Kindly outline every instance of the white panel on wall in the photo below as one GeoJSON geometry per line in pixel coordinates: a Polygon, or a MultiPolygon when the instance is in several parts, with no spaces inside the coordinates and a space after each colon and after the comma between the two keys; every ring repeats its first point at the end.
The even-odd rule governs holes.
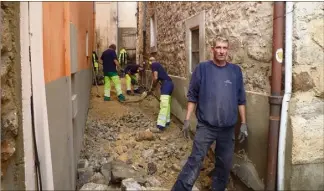
{"type": "Polygon", "coordinates": [[[71,72],[72,74],[77,72],[78,66],[78,51],[77,30],[74,24],[72,23],[70,23],[70,42],[71,56],[70,61],[71,59],[71,72]]]}

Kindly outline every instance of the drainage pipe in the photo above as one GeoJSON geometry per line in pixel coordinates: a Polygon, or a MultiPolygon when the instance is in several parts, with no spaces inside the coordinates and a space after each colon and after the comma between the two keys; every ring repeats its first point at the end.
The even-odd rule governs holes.
{"type": "Polygon", "coordinates": [[[277,190],[285,190],[285,169],[286,143],[287,127],[289,102],[291,97],[292,87],[292,51],[293,19],[293,2],[286,2],[286,20],[285,43],[285,91],[282,104],[281,115],[280,128],[279,137],[278,160],[278,167],[277,190]]]}
{"type": "Polygon", "coordinates": [[[282,69],[283,56],[284,26],[284,2],[274,2],[273,25],[273,52],[272,67],[271,90],[271,95],[269,96],[270,110],[269,122],[268,143],[267,177],[266,180],[266,190],[275,190],[276,180],[277,161],[278,147],[279,130],[280,122],[280,118],[282,99],[281,91],[282,69]]]}
{"type": "Polygon", "coordinates": [[[145,62],[144,67],[143,74],[145,75],[143,75],[145,83],[145,87],[147,88],[147,79],[146,72],[148,64],[148,58],[147,60],[145,55],[146,47],[146,16],[147,6],[147,2],[145,1],[143,1],[144,6],[143,15],[143,24],[142,29],[143,33],[142,37],[143,35],[143,53],[142,51],[143,57],[143,61],[145,62]]]}
{"type": "MultiPolygon", "coordinates": [[[[116,29],[117,27],[116,31],[117,29],[116,40],[117,52],[119,55],[119,48],[120,50],[119,43],[119,11],[118,0],[116,3],[116,29]]],[[[109,44],[108,45],[109,47],[109,44]]]]}
{"type": "Polygon", "coordinates": [[[96,26],[96,2],[93,2],[93,27],[92,25],[93,29],[93,45],[92,45],[93,47],[91,52],[94,51],[98,54],[97,45],[97,41],[96,26]]]}
{"type": "MultiPolygon", "coordinates": [[[[1,121],[1,112],[2,114],[1,109],[2,103],[1,102],[1,98],[0,100],[0,124],[2,124],[1,121]]],[[[0,95],[2,95],[1,82],[1,75],[0,78],[0,95]]],[[[1,70],[2,66],[1,61],[3,59],[0,59],[0,74],[2,74],[1,70]]],[[[0,34],[2,37],[2,23],[0,26],[0,34]]],[[[0,20],[2,20],[2,11],[0,11],[0,20]]],[[[1,42],[0,40],[0,47],[2,47],[1,42]]],[[[1,57],[1,53],[0,51],[0,55],[1,57]]],[[[1,136],[1,132],[0,134],[1,136]]]]}

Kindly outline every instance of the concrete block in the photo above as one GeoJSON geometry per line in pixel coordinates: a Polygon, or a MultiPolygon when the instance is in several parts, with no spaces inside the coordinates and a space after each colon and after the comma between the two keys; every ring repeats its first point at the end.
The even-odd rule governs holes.
{"type": "Polygon", "coordinates": [[[309,164],[293,165],[292,168],[292,172],[290,182],[290,189],[293,190],[324,190],[324,163],[318,163],[314,164],[309,164]]]}

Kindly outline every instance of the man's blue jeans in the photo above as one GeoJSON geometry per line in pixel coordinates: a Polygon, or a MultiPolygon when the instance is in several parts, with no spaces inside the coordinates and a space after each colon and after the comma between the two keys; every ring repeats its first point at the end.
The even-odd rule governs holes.
{"type": "Polygon", "coordinates": [[[195,137],[193,143],[192,152],[183,168],[178,177],[171,191],[191,191],[194,184],[199,175],[202,164],[204,158],[207,154],[208,150],[213,142],[216,141],[215,153],[215,157],[216,161],[215,166],[212,177],[212,191],[224,191],[226,187],[228,180],[231,168],[234,149],[235,136],[234,131],[234,126],[231,127],[219,128],[207,126],[201,123],[198,123],[195,137]]]}

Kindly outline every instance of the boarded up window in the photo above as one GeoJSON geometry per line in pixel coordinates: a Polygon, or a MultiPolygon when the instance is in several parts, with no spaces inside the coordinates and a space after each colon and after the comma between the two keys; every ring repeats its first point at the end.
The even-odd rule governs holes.
{"type": "Polygon", "coordinates": [[[191,71],[194,71],[195,67],[199,64],[200,59],[199,58],[199,27],[191,29],[191,71]]]}
{"type": "Polygon", "coordinates": [[[155,13],[150,19],[150,44],[151,52],[156,52],[157,50],[157,33],[156,18],[155,13]]]}
{"type": "Polygon", "coordinates": [[[201,62],[205,60],[205,11],[203,11],[199,13],[187,19],[186,19],[185,23],[186,31],[186,42],[185,40],[186,57],[189,59],[186,59],[188,68],[188,74],[189,78],[190,78],[197,65],[201,62]]]}

